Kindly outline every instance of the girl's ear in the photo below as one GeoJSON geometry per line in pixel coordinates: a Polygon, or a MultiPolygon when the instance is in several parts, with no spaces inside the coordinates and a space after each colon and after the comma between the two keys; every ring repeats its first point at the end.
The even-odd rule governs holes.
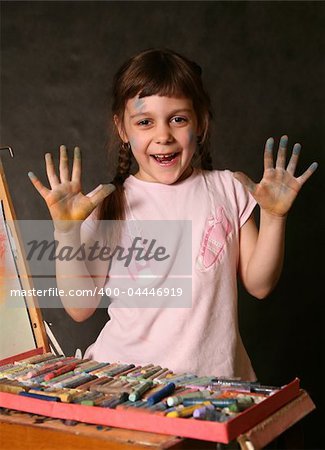
{"type": "Polygon", "coordinates": [[[124,143],[126,143],[128,142],[128,138],[125,132],[124,127],[117,115],[114,115],[113,119],[119,135],[121,139],[124,143]]]}

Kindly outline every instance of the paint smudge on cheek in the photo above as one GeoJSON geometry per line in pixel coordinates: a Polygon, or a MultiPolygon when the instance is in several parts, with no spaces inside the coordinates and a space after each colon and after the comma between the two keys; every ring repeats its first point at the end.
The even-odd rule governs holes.
{"type": "Polygon", "coordinates": [[[131,146],[131,149],[134,150],[137,148],[137,142],[135,138],[136,137],[130,137],[129,142],[131,146]]]}
{"type": "Polygon", "coordinates": [[[192,143],[194,140],[195,135],[193,129],[189,129],[188,133],[188,137],[189,143],[192,143]]]}
{"type": "Polygon", "coordinates": [[[197,145],[197,136],[193,129],[191,127],[188,131],[188,146],[190,150],[194,153],[196,149],[197,145]]]}
{"type": "Polygon", "coordinates": [[[142,153],[143,145],[144,147],[143,141],[139,137],[132,135],[131,137],[130,135],[129,141],[133,155],[135,156],[140,153],[142,153]]]}

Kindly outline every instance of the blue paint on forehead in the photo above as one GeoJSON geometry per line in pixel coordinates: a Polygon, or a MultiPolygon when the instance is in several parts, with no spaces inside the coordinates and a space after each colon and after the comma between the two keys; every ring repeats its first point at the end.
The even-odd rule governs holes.
{"type": "Polygon", "coordinates": [[[146,101],[142,98],[137,97],[134,103],[134,105],[137,110],[141,110],[143,107],[145,102],[146,101]]]}

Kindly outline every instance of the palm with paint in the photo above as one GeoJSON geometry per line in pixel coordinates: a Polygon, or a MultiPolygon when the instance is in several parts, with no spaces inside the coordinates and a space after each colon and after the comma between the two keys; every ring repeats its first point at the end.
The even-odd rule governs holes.
{"type": "Polygon", "coordinates": [[[249,177],[241,172],[235,172],[234,177],[242,183],[253,196],[263,211],[273,216],[282,217],[286,216],[300,190],[309,177],[314,173],[318,166],[316,162],[312,163],[308,169],[299,177],[295,177],[294,174],[296,169],[301,148],[301,144],[295,144],[287,168],[285,168],[286,162],[286,152],[288,140],[288,136],[282,136],[280,142],[275,167],[273,161],[273,150],[274,142],[273,138],[269,138],[266,142],[264,154],[264,172],[262,180],[257,184],[252,181],[249,177]]]}
{"type": "Polygon", "coordinates": [[[60,231],[68,231],[78,223],[86,219],[101,201],[115,190],[115,186],[111,184],[104,185],[100,185],[92,191],[86,195],[82,193],[81,176],[81,155],[79,147],[75,147],[71,177],[70,178],[67,150],[63,144],[60,148],[59,177],[56,173],[52,156],[49,152],[45,155],[46,171],[51,189],[46,188],[36,176],[31,172],[28,174],[33,184],[37,190],[44,199],[47,205],[56,229],[60,231]]]}

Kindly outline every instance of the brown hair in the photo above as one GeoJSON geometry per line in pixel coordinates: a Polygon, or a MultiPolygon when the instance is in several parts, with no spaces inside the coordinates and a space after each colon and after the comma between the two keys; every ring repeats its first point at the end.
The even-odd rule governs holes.
{"type": "MultiPolygon", "coordinates": [[[[208,148],[209,144],[209,124],[212,117],[210,99],[203,87],[201,75],[202,71],[199,65],[192,61],[169,49],[147,49],[127,60],[116,73],[113,80],[112,95],[113,99],[112,108],[112,116],[117,116],[119,123],[123,124],[124,114],[126,102],[137,95],[141,98],[153,95],[172,97],[186,97],[192,100],[198,123],[198,128],[202,131],[198,143],[198,149],[191,163],[207,170],[212,170],[212,159],[208,148]]],[[[125,204],[123,183],[130,174],[132,163],[134,159],[129,145],[122,142],[114,124],[112,133],[113,139],[111,148],[119,147],[118,165],[115,177],[112,182],[116,187],[115,191],[101,203],[98,218],[104,220],[123,220],[125,216],[125,204]]]]}

